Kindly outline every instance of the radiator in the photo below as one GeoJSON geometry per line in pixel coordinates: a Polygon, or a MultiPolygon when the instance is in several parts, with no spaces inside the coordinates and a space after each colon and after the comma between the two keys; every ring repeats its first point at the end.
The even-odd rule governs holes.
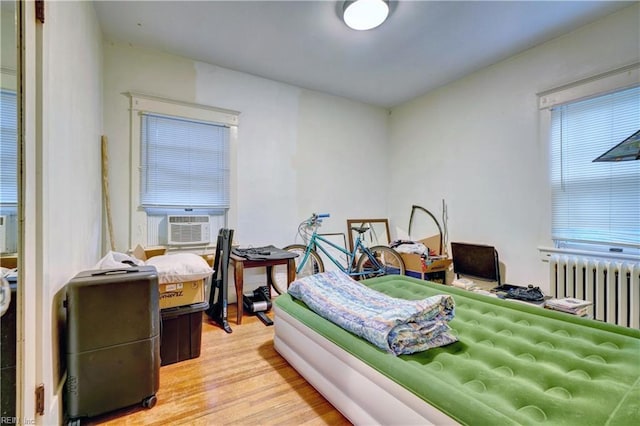
{"type": "Polygon", "coordinates": [[[571,297],[591,301],[593,305],[593,314],[595,319],[632,328],[640,328],[640,263],[625,260],[621,261],[582,256],[554,254],[549,256],[550,278],[550,288],[551,296],[555,298],[571,297]]]}

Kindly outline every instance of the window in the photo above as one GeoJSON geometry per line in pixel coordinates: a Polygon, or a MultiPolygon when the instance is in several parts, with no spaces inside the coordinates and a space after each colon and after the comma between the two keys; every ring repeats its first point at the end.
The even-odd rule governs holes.
{"type": "Polygon", "coordinates": [[[229,207],[229,128],[224,126],[174,117],[150,114],[143,114],[141,128],[141,163],[140,204],[146,208],[166,207],[171,208],[208,208],[225,209],[229,207]]]}
{"type": "Polygon", "coordinates": [[[7,90],[0,90],[0,205],[17,207],[17,102],[16,92],[7,90]]]}
{"type": "Polygon", "coordinates": [[[18,153],[17,126],[17,96],[15,91],[2,89],[0,93],[0,253],[13,253],[17,251],[18,236],[17,217],[18,195],[17,189],[18,185],[17,175],[18,153]]]}
{"type": "Polygon", "coordinates": [[[128,93],[130,100],[131,145],[130,180],[130,202],[129,247],[161,245],[168,245],[168,215],[178,215],[209,216],[209,241],[214,242],[219,228],[226,227],[230,216],[234,215],[233,189],[235,185],[234,169],[238,131],[239,112],[203,105],[166,99],[148,95],[128,93]]]}
{"type": "Polygon", "coordinates": [[[640,248],[640,161],[630,161],[598,163],[593,160],[640,129],[640,87],[633,87],[577,101],[556,105],[551,111],[551,172],[552,194],[552,237],[557,245],[576,244],[592,249],[603,248],[609,251],[612,247],[621,248],[640,248]]]}

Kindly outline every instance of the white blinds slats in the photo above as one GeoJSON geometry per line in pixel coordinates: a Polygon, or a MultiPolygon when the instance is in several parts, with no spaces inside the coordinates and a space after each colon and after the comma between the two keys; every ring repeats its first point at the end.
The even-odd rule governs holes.
{"type": "Polygon", "coordinates": [[[17,98],[15,92],[7,90],[0,90],[0,204],[7,205],[17,205],[17,103],[17,98]]]}
{"type": "Polygon", "coordinates": [[[640,86],[590,99],[566,104],[553,109],[551,119],[552,159],[552,237],[556,240],[622,245],[640,246],[640,161],[604,162],[592,162],[599,156],[640,129],[640,86]]]}
{"type": "Polygon", "coordinates": [[[229,129],[225,126],[153,114],[143,114],[141,130],[141,203],[143,207],[210,208],[228,208],[230,188],[229,183],[229,129]]]}

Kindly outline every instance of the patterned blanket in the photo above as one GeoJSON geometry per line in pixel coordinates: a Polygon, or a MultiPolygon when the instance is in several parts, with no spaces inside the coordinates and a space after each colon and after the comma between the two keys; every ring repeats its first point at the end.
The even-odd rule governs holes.
{"type": "Polygon", "coordinates": [[[454,299],[449,295],[438,295],[419,300],[409,300],[394,298],[367,287],[340,271],[332,271],[313,275],[294,281],[290,286],[288,292],[291,296],[302,301],[313,311],[343,328],[367,340],[378,347],[396,355],[414,353],[456,342],[457,338],[451,334],[448,322],[454,317],[454,299]]]}

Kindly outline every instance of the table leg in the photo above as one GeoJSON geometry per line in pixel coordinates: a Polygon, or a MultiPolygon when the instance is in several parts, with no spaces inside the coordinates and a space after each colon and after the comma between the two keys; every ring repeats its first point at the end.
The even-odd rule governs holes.
{"type": "Polygon", "coordinates": [[[272,265],[268,265],[267,267],[266,265],[266,275],[267,285],[269,298],[271,301],[272,297],[272,294],[271,289],[273,284],[272,277],[272,271],[273,267],[272,265]]]}
{"type": "Polygon", "coordinates": [[[288,282],[287,283],[287,287],[295,280],[296,276],[296,272],[295,259],[293,258],[289,258],[287,264],[287,278],[288,282]]]}
{"type": "Polygon", "coordinates": [[[242,261],[237,261],[237,260],[233,262],[234,264],[234,282],[236,291],[237,301],[237,324],[240,325],[242,321],[243,311],[243,276],[244,266],[242,261]]]}

